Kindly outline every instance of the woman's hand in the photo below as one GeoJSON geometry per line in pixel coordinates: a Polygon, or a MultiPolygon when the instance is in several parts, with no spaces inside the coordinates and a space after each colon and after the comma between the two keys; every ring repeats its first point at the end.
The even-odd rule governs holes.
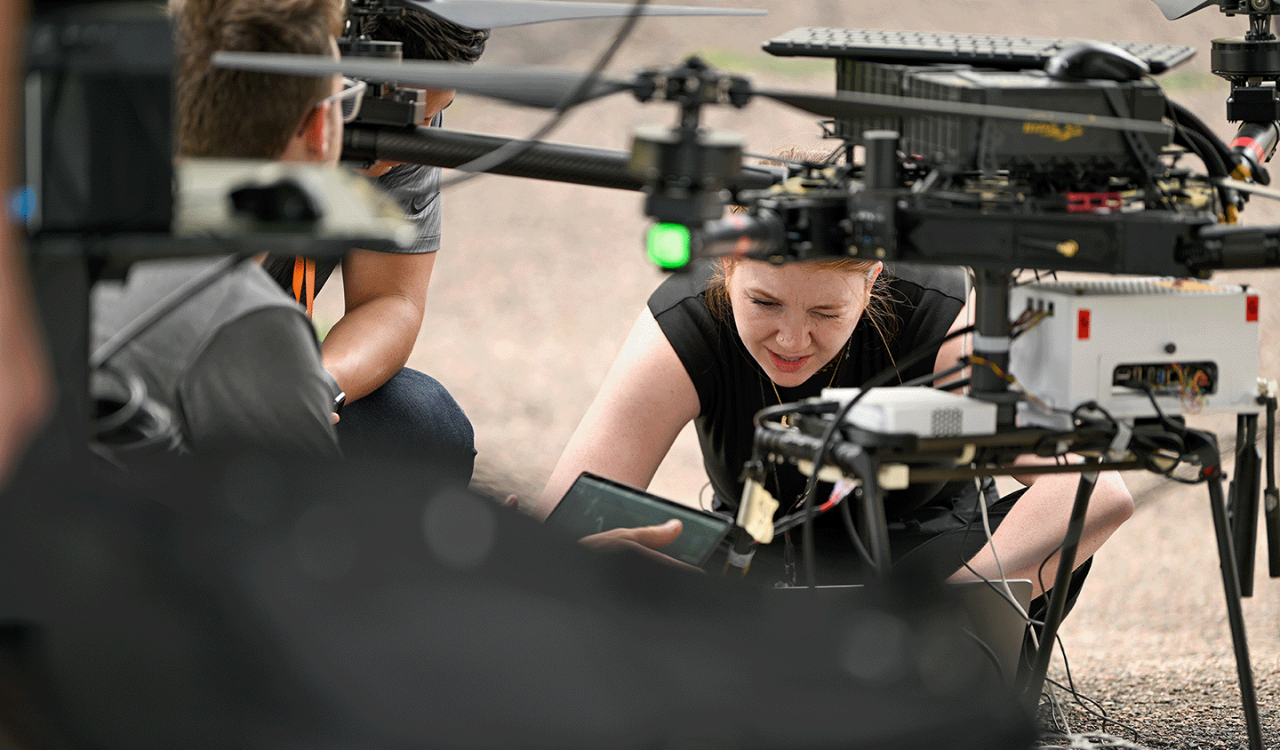
{"type": "Polygon", "coordinates": [[[583,537],[579,542],[592,550],[611,553],[627,550],[631,550],[662,564],[691,571],[703,572],[700,568],[683,562],[662,553],[659,550],[673,542],[682,533],[682,523],[676,519],[672,519],[660,525],[630,528],[617,528],[583,537]]]}

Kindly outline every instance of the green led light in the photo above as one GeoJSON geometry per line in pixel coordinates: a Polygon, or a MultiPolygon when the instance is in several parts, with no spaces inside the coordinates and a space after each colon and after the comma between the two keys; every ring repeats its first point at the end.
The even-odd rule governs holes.
{"type": "Polygon", "coordinates": [[[646,250],[649,260],[660,268],[671,270],[685,267],[691,260],[691,236],[688,227],[680,224],[660,223],[652,226],[647,235],[646,250]]]}

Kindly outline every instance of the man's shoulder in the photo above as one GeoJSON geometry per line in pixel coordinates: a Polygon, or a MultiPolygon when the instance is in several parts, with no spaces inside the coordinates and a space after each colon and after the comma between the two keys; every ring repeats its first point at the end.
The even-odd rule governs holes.
{"type": "Polygon", "coordinates": [[[262,306],[238,316],[209,334],[207,342],[193,358],[177,384],[177,399],[189,438],[196,451],[223,444],[251,445],[325,457],[338,456],[336,436],[330,423],[331,399],[317,343],[308,323],[283,307],[262,306]]]}
{"type": "Polygon", "coordinates": [[[133,264],[122,281],[100,283],[94,288],[93,305],[95,331],[111,333],[152,310],[162,301],[181,291],[185,295],[162,315],[153,329],[138,336],[153,336],[166,330],[191,326],[199,330],[265,307],[298,308],[295,304],[257,263],[248,260],[237,262],[228,258],[199,258],[195,259],[149,261],[133,264]]]}

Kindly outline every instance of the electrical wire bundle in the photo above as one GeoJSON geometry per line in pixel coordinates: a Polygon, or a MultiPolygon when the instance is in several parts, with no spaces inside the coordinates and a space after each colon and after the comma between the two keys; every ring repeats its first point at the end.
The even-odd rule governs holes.
{"type": "Polygon", "coordinates": [[[181,431],[170,409],[150,396],[141,377],[134,373],[103,365],[94,371],[91,384],[93,417],[91,423],[90,452],[107,466],[123,470],[134,460],[182,451],[184,443],[181,431]]]}

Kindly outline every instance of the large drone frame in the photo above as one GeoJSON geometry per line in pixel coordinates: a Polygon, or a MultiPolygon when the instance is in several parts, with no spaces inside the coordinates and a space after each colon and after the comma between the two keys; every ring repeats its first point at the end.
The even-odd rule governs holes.
{"type": "MultiPolygon", "coordinates": [[[[583,100],[627,89],[639,98],[675,101],[681,109],[676,128],[639,131],[625,176],[605,181],[532,165],[506,166],[511,174],[634,189],[637,178],[646,194],[645,213],[661,224],[685,227],[688,246],[671,265],[680,266],[691,257],[733,253],[779,262],[845,256],[974,267],[976,274],[975,356],[994,365],[973,369],[970,396],[997,404],[997,432],[985,437],[920,439],[845,429],[833,447],[831,439],[842,416],[824,420],[825,440],[796,430],[760,429],[756,442],[773,459],[829,464],[862,480],[860,535],[876,563],[887,562],[887,528],[876,478],[885,463],[938,462],[977,447],[979,455],[965,468],[912,471],[912,481],[935,481],[1013,473],[1002,467],[1019,455],[1038,453],[1046,443],[1091,457],[1085,464],[1050,469],[1081,474],[1045,622],[1042,644],[1022,689],[1029,703],[1037,699],[1045,679],[1090,496],[1099,471],[1151,468],[1128,453],[1112,425],[1084,422],[1068,432],[1015,426],[1015,406],[1021,398],[998,373],[1009,365],[1009,287],[1013,269],[1208,277],[1216,269],[1280,267],[1280,227],[1222,226],[1213,215],[1154,211],[989,216],[914,203],[912,191],[903,187],[896,133],[867,133],[860,181],[814,178],[799,193],[744,185],[740,149],[732,137],[703,129],[699,109],[707,104],[743,105],[759,94],[829,116],[876,106],[908,114],[915,102],[843,95],[844,102],[783,92],[754,91],[742,78],[720,75],[694,58],[676,68],[646,72],[632,81],[592,81],[583,100]],[[727,190],[748,213],[721,220],[727,190]],[[931,241],[959,235],[967,241],[951,243],[931,241]]],[[[1201,430],[1181,429],[1186,455],[1198,460],[1209,494],[1250,750],[1262,750],[1261,731],[1240,601],[1243,575],[1252,575],[1252,535],[1258,509],[1257,413],[1240,415],[1237,475],[1232,486],[1233,517],[1229,517],[1215,435],[1201,430]]],[[[1244,42],[1215,41],[1214,70],[1234,83],[1227,119],[1244,122],[1230,147],[1236,155],[1231,178],[1215,181],[1221,188],[1259,194],[1268,178],[1264,165],[1276,144],[1274,87],[1258,87],[1260,65],[1273,82],[1280,66],[1259,58],[1277,55],[1268,12],[1250,17],[1250,37],[1244,42]]],[[[441,69],[440,75],[461,90],[537,106],[562,105],[572,78],[553,80],[548,73],[520,69],[505,77],[479,72],[469,81],[441,69]]],[[[440,153],[461,145],[467,136],[421,130],[382,145],[368,137],[358,155],[364,158],[387,157],[453,167],[462,159],[440,153]]],[[[621,156],[583,152],[563,156],[615,170],[621,156]]],[[[1169,426],[1153,421],[1130,428],[1162,435],[1169,426]]],[[[1280,513],[1268,488],[1268,532],[1280,513]]],[[[1280,539],[1272,539],[1272,576],[1279,574],[1275,566],[1280,539]]],[[[937,113],[939,103],[927,102],[915,111],[937,113]]],[[[1240,12],[1235,3],[1222,2],[1223,12],[1240,12]]],[[[1276,407],[1271,396],[1268,435],[1276,407]]],[[[557,147],[534,143],[533,150],[557,147]]]]}

